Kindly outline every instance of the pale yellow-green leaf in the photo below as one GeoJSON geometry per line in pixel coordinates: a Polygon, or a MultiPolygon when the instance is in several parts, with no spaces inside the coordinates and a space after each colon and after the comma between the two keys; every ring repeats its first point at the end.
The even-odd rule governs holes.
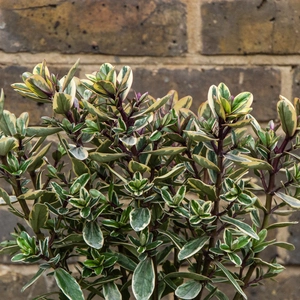
{"type": "Polygon", "coordinates": [[[160,176],[155,177],[153,181],[153,183],[158,184],[162,182],[167,179],[172,178],[179,175],[180,174],[185,170],[185,166],[177,166],[165,174],[160,176]]]}
{"type": "Polygon", "coordinates": [[[48,67],[46,66],[46,62],[44,59],[43,62],[36,65],[33,70],[32,74],[34,74],[42,76],[43,78],[48,77],[50,77],[50,73],[48,67]]]}
{"type": "Polygon", "coordinates": [[[4,95],[5,97],[3,89],[1,89],[0,100],[0,121],[1,119],[3,114],[4,104],[4,95]]]}
{"type": "Polygon", "coordinates": [[[17,147],[18,145],[18,141],[13,137],[3,137],[1,138],[0,139],[0,156],[6,156],[8,152],[17,147]]]}
{"type": "Polygon", "coordinates": [[[217,117],[217,114],[215,108],[215,102],[218,98],[218,90],[217,86],[213,85],[209,88],[207,99],[209,105],[212,113],[214,117],[217,117]]]}
{"type": "Polygon", "coordinates": [[[189,178],[187,182],[190,185],[199,193],[205,193],[208,197],[209,199],[214,201],[216,198],[216,191],[214,186],[210,185],[209,185],[198,179],[193,178],[189,178]]]}
{"type": "Polygon", "coordinates": [[[147,171],[150,172],[151,170],[148,166],[138,162],[131,160],[128,165],[128,168],[132,173],[139,172],[143,173],[147,171]]]}
{"type": "Polygon", "coordinates": [[[0,123],[0,128],[6,136],[13,136],[17,134],[16,123],[16,116],[7,110],[3,110],[2,117],[0,123]]]}
{"type": "Polygon", "coordinates": [[[60,114],[64,114],[68,112],[71,108],[73,106],[73,102],[74,100],[71,95],[65,94],[67,93],[62,93],[56,92],[53,98],[53,109],[56,113],[60,114]]]}
{"type": "Polygon", "coordinates": [[[278,197],[291,207],[295,209],[300,209],[300,200],[291,196],[281,192],[278,192],[274,194],[278,197]]]}
{"type": "Polygon", "coordinates": [[[98,117],[100,121],[105,121],[109,119],[108,115],[102,112],[92,104],[87,101],[82,99],[83,100],[81,100],[84,106],[84,107],[91,115],[96,116],[98,117]]]}
{"type": "Polygon", "coordinates": [[[292,137],[294,134],[297,128],[297,116],[295,108],[291,102],[286,98],[280,95],[280,99],[277,104],[277,110],[281,124],[283,130],[287,136],[292,137]]]}
{"type": "Polygon", "coordinates": [[[250,124],[253,121],[250,119],[243,119],[245,120],[241,120],[233,123],[226,123],[226,126],[234,128],[239,128],[244,127],[250,124]]]}
{"type": "Polygon", "coordinates": [[[174,155],[178,154],[186,150],[186,147],[163,147],[163,148],[151,151],[146,151],[142,153],[147,153],[153,155],[159,155],[159,156],[163,155],[167,156],[174,155]]]}
{"type": "Polygon", "coordinates": [[[229,153],[228,152],[225,156],[226,159],[233,161],[238,165],[242,167],[245,167],[250,169],[269,170],[273,170],[273,168],[270,164],[265,161],[258,159],[242,154],[236,155],[229,153]]]}
{"type": "Polygon", "coordinates": [[[248,111],[251,106],[253,102],[253,95],[249,92],[243,92],[235,96],[235,97],[232,102],[232,113],[239,114],[243,114],[248,111]]]}
{"type": "Polygon", "coordinates": [[[61,89],[62,93],[69,84],[73,78],[78,67],[80,59],[79,58],[76,62],[71,68],[65,78],[62,86],[62,91],[61,89]]]}
{"type": "Polygon", "coordinates": [[[77,159],[72,157],[71,159],[72,163],[72,168],[74,172],[77,176],[79,176],[86,173],[90,173],[90,171],[89,169],[83,161],[77,159]]]}
{"type": "Polygon", "coordinates": [[[182,98],[178,101],[177,101],[173,107],[173,108],[177,113],[181,108],[185,108],[189,109],[191,107],[192,103],[192,98],[191,96],[187,96],[183,98],[182,98]]]}
{"type": "Polygon", "coordinates": [[[208,136],[205,132],[198,130],[200,131],[188,131],[184,130],[184,131],[191,140],[195,142],[205,142],[217,140],[218,139],[208,136]]]}
{"type": "Polygon", "coordinates": [[[56,133],[62,131],[62,129],[57,127],[47,127],[35,126],[31,126],[33,127],[28,127],[26,131],[26,135],[30,137],[33,136],[37,137],[48,136],[56,133]]]}
{"type": "Polygon", "coordinates": [[[166,95],[166,96],[160,99],[159,99],[155,102],[149,107],[144,111],[142,111],[134,115],[133,118],[136,118],[147,114],[152,112],[156,111],[165,104],[171,99],[172,95],[166,95]]]}
{"type": "Polygon", "coordinates": [[[53,92],[44,78],[39,75],[36,74],[26,79],[25,83],[26,85],[33,93],[42,98],[49,98],[49,94],[50,96],[53,92]]]}
{"type": "Polygon", "coordinates": [[[93,85],[94,90],[98,93],[102,95],[108,96],[112,96],[116,93],[116,89],[114,85],[110,82],[105,80],[102,80],[95,82],[93,85]]]}
{"type": "Polygon", "coordinates": [[[218,94],[220,99],[221,97],[227,100],[229,100],[231,95],[229,88],[223,83],[220,83],[218,86],[218,94]]]}
{"type": "Polygon", "coordinates": [[[220,100],[218,99],[216,99],[214,103],[215,111],[218,116],[224,120],[226,120],[226,115],[225,110],[220,100]]]}
{"type": "Polygon", "coordinates": [[[93,152],[89,154],[89,157],[94,160],[100,163],[105,163],[118,160],[120,158],[122,158],[128,155],[125,153],[105,153],[93,152]]]}
{"type": "Polygon", "coordinates": [[[28,167],[28,172],[33,172],[37,170],[37,169],[41,167],[44,162],[43,158],[49,150],[51,146],[51,143],[49,143],[43,148],[35,155],[31,157],[31,162],[28,167]]]}
{"type": "Polygon", "coordinates": [[[127,96],[129,92],[132,85],[133,80],[133,76],[132,69],[128,66],[124,66],[119,73],[117,77],[117,81],[119,82],[119,98],[122,100],[124,100],[127,96]]]}
{"type": "Polygon", "coordinates": [[[211,109],[209,105],[208,101],[204,101],[206,102],[201,103],[199,106],[197,113],[198,118],[201,120],[201,118],[208,119],[211,117],[212,113],[211,109]]]}
{"type": "Polygon", "coordinates": [[[220,170],[217,165],[216,165],[212,162],[206,158],[202,156],[198,155],[192,155],[193,160],[199,165],[202,167],[207,169],[211,169],[215,171],[219,172],[220,170]]]}
{"type": "Polygon", "coordinates": [[[26,91],[15,89],[15,91],[21,95],[21,96],[30,98],[31,99],[32,99],[37,102],[42,103],[52,103],[52,102],[48,97],[46,98],[42,98],[36,94],[32,92],[28,89],[28,92],[26,91]]]}
{"type": "Polygon", "coordinates": [[[19,199],[32,200],[34,200],[38,198],[46,192],[43,190],[38,190],[30,189],[23,194],[19,196],[19,199]]]}

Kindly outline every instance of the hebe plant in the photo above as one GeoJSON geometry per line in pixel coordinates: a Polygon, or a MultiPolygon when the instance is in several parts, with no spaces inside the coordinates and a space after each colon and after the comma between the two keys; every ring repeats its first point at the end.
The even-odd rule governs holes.
{"type": "Polygon", "coordinates": [[[9,207],[10,212],[27,222],[27,227],[17,224],[11,240],[1,243],[1,253],[11,254],[13,262],[35,263],[40,266],[36,274],[22,289],[29,287],[44,273],[55,278],[58,289],[35,299],[52,299],[58,295],[62,299],[84,300],[83,290],[88,300],[99,296],[108,300],[129,299],[131,292],[137,300],[158,299],[172,293],[175,299],[229,299],[218,283],[229,283],[236,291],[234,299],[247,299],[245,291],[248,287],[259,284],[265,279],[274,277],[285,268],[274,260],[264,261],[260,253],[273,247],[294,248],[291,244],[268,238],[269,231],[290,225],[294,222],[277,222],[275,215],[288,215],[300,207],[300,178],[299,157],[295,152],[299,147],[299,131],[300,99],[295,99],[294,104],[282,96],[277,104],[279,123],[270,122],[265,129],[250,115],[253,95],[246,91],[233,97],[224,83],[209,88],[208,100],[200,105],[197,115],[189,110],[192,100],[189,96],[179,99],[176,92],[172,91],[162,98],[155,99],[146,93],[129,96],[133,78],[131,69],[125,65],[118,74],[114,67],[106,62],[98,71],[81,80],[74,77],[78,62],[71,69],[67,75],[59,79],[50,73],[44,61],[35,67],[32,73],[23,73],[23,82],[11,85],[19,94],[53,107],[53,115],[44,117],[42,126],[29,126],[29,115],[24,112],[18,117],[3,108],[3,91],[1,96],[0,123],[1,135],[0,139],[1,175],[13,189],[13,196],[7,193],[4,185],[0,190],[1,201],[9,207]],[[253,127],[250,135],[247,127],[253,127]],[[281,127],[282,136],[277,133],[281,127]]]}

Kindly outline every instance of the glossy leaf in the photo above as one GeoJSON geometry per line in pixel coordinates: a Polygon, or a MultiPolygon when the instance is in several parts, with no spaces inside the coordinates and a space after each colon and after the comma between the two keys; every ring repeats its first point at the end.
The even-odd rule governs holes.
{"type": "Polygon", "coordinates": [[[228,153],[224,156],[228,159],[235,162],[235,163],[241,167],[244,167],[249,169],[268,170],[270,171],[274,169],[273,168],[270,164],[265,161],[259,159],[253,158],[249,156],[242,154],[237,155],[230,153],[228,153]]]}
{"type": "Polygon", "coordinates": [[[64,80],[61,91],[64,91],[69,84],[73,78],[77,70],[79,63],[80,59],[78,59],[74,65],[73,65],[64,79],[64,80]]]}
{"type": "Polygon", "coordinates": [[[0,128],[4,133],[7,136],[13,136],[17,134],[16,123],[16,119],[15,115],[10,112],[6,110],[3,110],[1,118],[0,127],[0,128]]]}
{"type": "Polygon", "coordinates": [[[114,85],[114,84],[109,81],[103,80],[101,80],[94,83],[93,87],[96,92],[102,95],[111,96],[112,96],[116,93],[116,89],[114,85]]]}
{"type": "Polygon", "coordinates": [[[101,249],[103,245],[104,241],[104,238],[101,229],[98,224],[97,222],[86,222],[83,228],[83,236],[84,240],[87,244],[93,248],[97,249],[101,249]]]}
{"type": "Polygon", "coordinates": [[[70,110],[73,105],[73,102],[74,100],[71,95],[69,95],[65,93],[60,93],[56,92],[53,98],[53,111],[59,114],[65,114],[70,110]]]}
{"type": "Polygon", "coordinates": [[[131,68],[128,66],[124,66],[121,70],[118,75],[117,80],[119,83],[119,96],[122,101],[126,98],[129,92],[132,85],[133,80],[133,76],[131,68]]]}
{"type": "Polygon", "coordinates": [[[169,94],[162,98],[156,101],[149,107],[146,110],[136,114],[132,117],[136,118],[156,111],[161,107],[167,103],[172,97],[173,96],[169,94]]]}
{"type": "Polygon", "coordinates": [[[216,198],[216,194],[215,187],[207,184],[198,179],[190,178],[188,180],[188,184],[192,186],[198,192],[199,190],[199,194],[201,192],[203,192],[209,196],[207,197],[211,200],[215,200],[216,198]]]}
{"type": "Polygon", "coordinates": [[[194,299],[200,292],[202,288],[202,285],[198,282],[193,280],[189,280],[178,287],[177,288],[175,291],[175,295],[181,299],[194,299]]]}
{"type": "Polygon", "coordinates": [[[133,293],[136,299],[137,300],[148,300],[152,294],[154,290],[155,284],[155,277],[156,275],[154,271],[154,266],[152,261],[150,257],[145,259],[139,263],[134,271],[132,279],[132,287],[133,293]]]}
{"type": "Polygon", "coordinates": [[[206,158],[202,156],[198,155],[192,155],[193,160],[199,165],[202,167],[207,169],[211,169],[217,172],[219,172],[220,171],[217,165],[216,165],[212,162],[206,158]]]}
{"type": "Polygon", "coordinates": [[[13,149],[18,146],[18,143],[16,139],[12,137],[3,137],[1,138],[0,139],[0,156],[5,156],[13,149]]]}
{"type": "Polygon", "coordinates": [[[80,287],[75,278],[71,276],[68,272],[61,268],[57,268],[54,272],[54,277],[58,286],[67,298],[71,300],[84,300],[84,296],[80,287]]]}
{"type": "Polygon", "coordinates": [[[295,108],[291,102],[289,100],[282,96],[280,96],[280,99],[277,104],[277,111],[280,119],[281,125],[283,130],[287,136],[292,137],[294,134],[296,130],[297,126],[297,117],[295,108]]]}
{"type": "Polygon", "coordinates": [[[296,209],[300,209],[300,200],[297,199],[289,195],[285,194],[281,192],[278,192],[274,194],[278,197],[291,207],[296,209]]]}
{"type": "Polygon", "coordinates": [[[29,164],[28,171],[31,172],[35,171],[39,168],[40,168],[44,161],[43,159],[46,154],[49,150],[51,146],[51,143],[50,143],[47,145],[39,151],[38,152],[37,154],[31,157],[31,163],[29,164]]]}
{"type": "Polygon", "coordinates": [[[47,269],[48,268],[42,268],[40,267],[36,274],[31,278],[29,282],[24,285],[21,290],[21,292],[23,292],[29,287],[36,282],[47,269]]]}
{"type": "Polygon", "coordinates": [[[259,240],[259,238],[258,236],[252,228],[246,223],[242,221],[232,218],[228,216],[222,216],[220,219],[224,222],[235,226],[247,235],[257,240],[259,240]]]}
{"type": "Polygon", "coordinates": [[[147,208],[134,208],[130,213],[129,218],[130,216],[130,224],[133,229],[138,232],[142,230],[148,226],[151,220],[151,214],[149,209],[147,208]]]}
{"type": "Polygon", "coordinates": [[[253,100],[253,96],[251,93],[247,92],[242,92],[235,97],[232,102],[232,113],[239,113],[246,110],[244,109],[246,108],[250,108],[252,104],[253,100]]]}
{"type": "Polygon", "coordinates": [[[202,237],[194,239],[186,243],[179,252],[178,254],[178,258],[179,260],[183,260],[188,258],[199,252],[204,246],[209,239],[209,237],[205,236],[207,237],[202,237]]]}
{"type": "Polygon", "coordinates": [[[167,173],[163,175],[155,177],[153,181],[155,184],[159,184],[163,182],[163,181],[167,179],[172,178],[179,175],[180,174],[185,170],[185,167],[183,166],[179,166],[179,165],[175,167],[167,173]]]}
{"type": "Polygon", "coordinates": [[[77,147],[75,146],[74,146],[70,148],[69,151],[75,158],[79,160],[83,160],[87,159],[89,154],[88,153],[87,149],[86,149],[82,146],[77,147]]]}
{"type": "Polygon", "coordinates": [[[177,113],[180,109],[185,108],[189,109],[191,107],[192,103],[192,98],[191,96],[187,96],[183,98],[182,98],[178,101],[177,101],[173,107],[173,108],[177,113]]]}
{"type": "Polygon", "coordinates": [[[125,153],[105,153],[93,152],[89,154],[89,157],[94,160],[100,163],[105,163],[113,161],[115,161],[128,155],[125,153]]]}
{"type": "Polygon", "coordinates": [[[41,76],[37,74],[34,74],[26,79],[25,82],[26,86],[35,94],[39,97],[42,98],[49,98],[49,95],[51,95],[53,91],[50,88],[45,79],[41,76]]]}
{"type": "Polygon", "coordinates": [[[210,281],[210,278],[207,277],[201,274],[190,272],[171,272],[173,273],[168,273],[164,278],[164,279],[169,278],[176,278],[180,277],[183,278],[187,278],[192,279],[198,281],[210,281]]]}
{"type": "Polygon", "coordinates": [[[37,203],[33,206],[29,216],[29,221],[32,228],[35,233],[38,233],[40,230],[46,223],[48,219],[49,214],[49,210],[47,206],[45,204],[37,203]]]}
{"type": "Polygon", "coordinates": [[[31,126],[26,129],[26,135],[30,137],[33,136],[37,137],[48,136],[59,132],[63,130],[60,128],[55,127],[51,127],[31,126]]]}
{"type": "Polygon", "coordinates": [[[147,171],[150,172],[151,170],[148,166],[138,162],[131,160],[128,165],[129,170],[133,173],[138,172],[139,172],[143,173],[147,171]]]}
{"type": "Polygon", "coordinates": [[[184,131],[191,140],[195,142],[208,142],[213,141],[218,139],[215,138],[210,136],[205,133],[200,131],[201,130],[195,131],[186,131],[186,130],[184,131]]]}
{"type": "Polygon", "coordinates": [[[87,101],[83,99],[81,100],[84,106],[84,107],[91,115],[96,116],[102,121],[108,120],[109,118],[110,117],[106,114],[102,112],[92,104],[87,101]]]}
{"type": "Polygon", "coordinates": [[[174,155],[181,153],[185,150],[186,150],[186,147],[165,147],[163,148],[151,151],[146,151],[142,153],[148,153],[152,155],[159,155],[159,156],[163,155],[167,156],[174,155]]]}
{"type": "Polygon", "coordinates": [[[118,300],[122,300],[122,296],[117,286],[114,282],[108,282],[103,285],[103,294],[105,299],[108,300],[113,300],[111,299],[118,300]]]}
{"type": "Polygon", "coordinates": [[[215,263],[222,271],[235,288],[242,296],[243,298],[247,300],[247,296],[246,295],[243,291],[240,286],[231,273],[224,265],[217,261],[215,263]]]}

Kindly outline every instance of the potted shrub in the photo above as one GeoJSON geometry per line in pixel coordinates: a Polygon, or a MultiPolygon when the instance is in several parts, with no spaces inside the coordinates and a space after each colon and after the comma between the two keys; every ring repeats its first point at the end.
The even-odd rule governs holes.
{"type": "Polygon", "coordinates": [[[179,99],[175,90],[156,100],[148,94],[129,94],[133,79],[132,70],[127,65],[117,73],[112,65],[105,63],[95,73],[86,75],[87,80],[74,77],[78,62],[60,79],[51,74],[44,61],[22,75],[23,83],[11,84],[15,91],[32,100],[45,103],[53,107],[53,115],[42,117],[42,126],[30,126],[29,115],[24,112],[18,117],[4,109],[4,95],[2,90],[0,110],[0,137],[1,175],[15,192],[10,196],[2,186],[0,192],[2,203],[9,206],[9,211],[27,222],[28,227],[17,224],[11,240],[2,242],[0,252],[11,255],[13,262],[34,263],[40,265],[37,273],[22,289],[29,287],[44,273],[55,278],[58,290],[35,299],[52,299],[57,295],[62,299],[92,299],[99,296],[108,300],[129,299],[131,294],[138,300],[159,299],[171,293],[175,299],[229,299],[219,283],[229,283],[236,291],[234,299],[247,299],[245,289],[275,276],[285,268],[274,260],[266,261],[260,255],[274,246],[294,250],[293,244],[267,238],[273,229],[291,225],[295,222],[277,222],[270,216],[287,215],[300,208],[299,182],[300,178],[299,157],[295,152],[299,146],[299,131],[300,99],[295,99],[293,103],[281,96],[277,104],[279,123],[270,122],[266,128],[261,126],[250,113],[253,95],[245,91],[233,97],[224,83],[209,88],[207,101],[201,104],[196,114],[189,110],[192,100],[190,96],[179,99]]]}

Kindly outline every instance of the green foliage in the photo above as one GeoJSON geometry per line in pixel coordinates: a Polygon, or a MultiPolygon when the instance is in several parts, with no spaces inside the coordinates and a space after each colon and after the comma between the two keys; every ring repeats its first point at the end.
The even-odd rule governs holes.
{"type": "Polygon", "coordinates": [[[224,82],[209,89],[207,101],[200,105],[197,115],[189,110],[193,99],[189,96],[179,99],[177,92],[171,91],[161,99],[155,99],[148,94],[130,94],[133,78],[132,69],[125,65],[118,74],[112,65],[107,63],[85,79],[75,77],[78,60],[65,77],[59,79],[49,71],[45,62],[37,65],[31,73],[27,72],[22,75],[23,83],[16,83],[11,86],[20,94],[52,107],[52,115],[43,117],[41,126],[29,126],[29,116],[25,112],[18,117],[4,109],[4,95],[2,90],[0,98],[0,174],[14,190],[12,196],[0,187],[0,204],[8,205],[10,212],[27,221],[29,228],[17,224],[11,240],[0,242],[0,253],[10,254],[14,262],[39,263],[39,271],[24,287],[23,291],[38,280],[43,273],[55,278],[61,299],[84,299],[83,290],[90,299],[99,296],[105,299],[129,299],[131,291],[137,300],[158,299],[172,293],[176,299],[229,299],[218,283],[228,283],[237,291],[234,300],[246,298],[245,289],[280,273],[284,268],[274,260],[264,261],[260,254],[274,246],[293,251],[294,246],[286,242],[268,239],[269,231],[296,224],[295,222],[273,221],[276,215],[286,216],[300,208],[300,170],[297,150],[300,144],[299,128],[300,101],[297,97],[293,103],[281,96],[277,106],[279,122],[275,124],[272,120],[265,129],[250,115],[253,95],[246,91],[233,97],[224,82]],[[76,272],[70,273],[70,264],[76,260],[76,272]],[[283,170],[286,178],[278,182],[278,173],[283,170]],[[244,126],[252,126],[253,135],[249,134],[244,126]],[[14,206],[17,201],[22,209],[14,206]],[[280,127],[284,135],[278,135],[280,127]],[[262,202],[258,196],[266,198],[262,202]]]}

